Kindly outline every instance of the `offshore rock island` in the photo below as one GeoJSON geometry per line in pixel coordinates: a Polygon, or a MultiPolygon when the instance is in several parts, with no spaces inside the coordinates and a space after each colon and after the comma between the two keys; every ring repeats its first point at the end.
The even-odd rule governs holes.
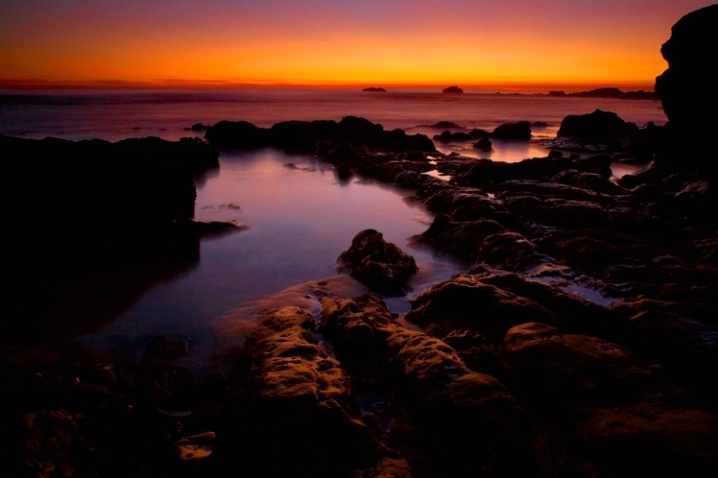
{"type": "MultiPolygon", "coordinates": [[[[92,193],[109,202],[111,214],[96,228],[87,215],[67,224],[59,202],[49,220],[64,231],[60,242],[37,245],[24,241],[44,231],[42,221],[33,221],[36,204],[24,204],[12,223],[19,224],[14,250],[26,252],[49,246],[49,258],[90,234],[100,245],[82,262],[82,247],[56,278],[59,285],[77,260],[90,268],[121,249],[123,265],[143,264],[140,270],[164,277],[192,253],[151,262],[154,252],[143,240],[194,245],[209,226],[192,224],[193,180],[216,166],[217,151],[269,147],[315,156],[333,166],[338,178],[357,176],[390,185],[433,213],[433,223],[412,241],[457,259],[466,267],[460,274],[419,294],[406,314],[391,313],[385,301],[403,293],[403,285],[418,267],[411,257],[373,229],[360,231],[337,260],[338,276],[301,284],[270,300],[245,323],[243,345],[228,356],[232,373],[197,376],[176,362],[187,350],[187,343],[155,337],[134,370],[123,369],[100,354],[84,351],[68,357],[31,358],[4,353],[0,366],[3,403],[0,432],[5,467],[12,477],[58,475],[117,477],[194,476],[285,475],[308,477],[534,477],[658,475],[705,477],[718,474],[718,397],[712,383],[718,371],[718,226],[714,144],[716,95],[698,99],[687,88],[705,50],[718,52],[713,32],[718,23],[718,6],[689,14],[678,22],[662,52],[670,65],[656,83],[669,121],[666,126],[639,127],[603,110],[564,119],[558,135],[575,143],[602,144],[602,153],[583,155],[557,147],[547,155],[511,164],[439,153],[430,137],[385,129],[365,119],[348,116],[339,121],[287,121],[264,129],[244,121],[222,121],[205,128],[205,141],[69,142],[0,137],[0,148],[14,178],[21,178],[46,152],[64,147],[71,159],[52,162],[45,201],[68,199],[62,185],[79,174],[105,181],[92,193]],[[617,156],[641,159],[647,167],[616,180],[610,166],[617,156]],[[136,241],[116,240],[118,231],[131,231],[136,241]],[[359,284],[343,287],[352,276],[359,284]],[[99,157],[115,159],[105,167],[99,157]]],[[[32,339],[32,331],[48,326],[43,316],[4,319],[6,345],[32,339]],[[25,324],[19,337],[11,334],[17,324],[25,324]]],[[[474,140],[508,134],[524,141],[529,121],[477,133],[474,140]]],[[[38,261],[29,280],[46,279],[56,265],[38,261]]]]}
{"type": "Polygon", "coordinates": [[[458,86],[449,86],[451,87],[444,88],[441,93],[455,94],[459,94],[464,92],[463,89],[458,86]]]}

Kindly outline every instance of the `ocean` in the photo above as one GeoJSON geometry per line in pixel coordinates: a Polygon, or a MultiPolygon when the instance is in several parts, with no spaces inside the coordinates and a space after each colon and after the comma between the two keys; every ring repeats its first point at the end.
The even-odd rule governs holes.
{"type": "MultiPolygon", "coordinates": [[[[338,182],[329,167],[308,156],[290,155],[271,149],[220,154],[220,167],[197,181],[196,219],[205,220],[236,220],[248,225],[248,229],[228,236],[202,240],[199,262],[193,269],[152,288],[113,321],[73,340],[137,357],[153,335],[189,341],[192,368],[210,369],[216,344],[225,339],[217,329],[218,320],[233,311],[297,284],[336,275],[336,257],[350,245],[352,237],[362,229],[373,228],[416,258],[422,272],[412,280],[413,294],[389,302],[395,313],[407,312],[412,296],[462,270],[462,265],[409,244],[408,237],[423,232],[432,221],[431,214],[405,199],[402,192],[357,177],[347,184],[338,182]]],[[[265,128],[285,120],[337,120],[350,115],[363,117],[388,129],[400,128],[409,133],[438,134],[443,130],[432,126],[441,121],[451,121],[463,129],[479,128],[490,130],[503,123],[525,121],[544,124],[534,127],[531,142],[494,142],[494,152],[481,154],[466,144],[436,144],[440,151],[511,162],[547,154],[547,147],[565,115],[589,113],[597,109],[615,112],[622,118],[642,126],[650,122],[661,126],[666,120],[659,101],[499,94],[449,94],[409,91],[370,92],[295,88],[285,89],[192,90],[0,91],[0,134],[37,139],[51,136],[73,140],[98,138],[114,141],[131,137],[155,136],[170,140],[204,134],[190,128],[195,124],[211,125],[221,120],[244,120],[265,128]]]]}
{"type": "Polygon", "coordinates": [[[227,90],[188,90],[6,91],[0,90],[0,130],[3,134],[35,138],[41,138],[49,135],[72,139],[102,138],[113,141],[130,137],[155,136],[171,139],[189,135],[186,128],[195,123],[213,124],[221,120],[244,120],[266,128],[281,120],[338,120],[347,115],[361,116],[388,129],[400,128],[409,131],[418,131],[438,121],[451,121],[467,128],[492,129],[502,123],[526,120],[531,122],[542,121],[556,128],[566,115],[589,113],[596,109],[615,112],[623,119],[642,126],[650,121],[663,125],[666,120],[659,101],[600,98],[554,97],[543,95],[481,94],[450,94],[408,91],[377,93],[349,90],[247,88],[227,90]]]}

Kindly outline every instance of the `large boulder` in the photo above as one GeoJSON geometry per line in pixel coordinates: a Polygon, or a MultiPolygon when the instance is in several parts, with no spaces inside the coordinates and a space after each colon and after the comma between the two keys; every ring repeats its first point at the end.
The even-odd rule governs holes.
{"type": "Polygon", "coordinates": [[[611,150],[624,150],[634,137],[638,136],[638,127],[633,123],[626,122],[615,113],[597,109],[592,113],[580,115],[569,115],[564,118],[557,133],[557,137],[569,137],[591,143],[598,143],[606,146],[611,150]]]}
{"type": "Polygon", "coordinates": [[[531,129],[529,121],[520,121],[515,123],[504,123],[495,128],[491,134],[492,137],[496,139],[519,140],[527,140],[531,138],[531,129]]]}
{"type": "Polygon", "coordinates": [[[693,169],[708,172],[716,168],[711,164],[718,160],[713,138],[718,127],[718,117],[715,113],[718,108],[718,93],[715,89],[716,77],[716,59],[718,55],[718,5],[712,5],[686,14],[672,27],[671,36],[662,46],[661,54],[668,63],[668,68],[656,78],[655,90],[660,96],[665,113],[668,119],[667,129],[669,134],[664,152],[656,156],[656,163],[675,167],[693,169]]]}
{"type": "Polygon", "coordinates": [[[396,245],[385,241],[382,233],[373,229],[366,229],[356,234],[352,241],[350,248],[341,253],[337,261],[340,269],[348,271],[351,275],[374,291],[387,295],[400,295],[408,279],[419,270],[413,257],[405,253],[396,245]]]}

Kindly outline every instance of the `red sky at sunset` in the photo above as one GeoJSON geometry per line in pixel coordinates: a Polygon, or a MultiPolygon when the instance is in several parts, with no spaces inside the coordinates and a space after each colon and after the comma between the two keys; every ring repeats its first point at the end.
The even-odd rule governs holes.
{"type": "Polygon", "coordinates": [[[683,15],[713,2],[692,0],[546,0],[542,1],[512,0],[445,1],[425,0],[319,0],[209,1],[123,0],[0,0],[0,88],[35,84],[132,85],[162,86],[247,84],[358,85],[475,85],[531,88],[536,85],[570,85],[614,86],[626,89],[652,89],[654,80],[667,66],[660,54],[660,45],[670,37],[670,27],[683,15]]]}

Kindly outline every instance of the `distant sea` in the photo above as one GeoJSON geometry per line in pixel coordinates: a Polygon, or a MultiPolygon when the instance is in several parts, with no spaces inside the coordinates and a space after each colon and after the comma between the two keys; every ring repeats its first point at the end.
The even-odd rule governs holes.
{"type": "Polygon", "coordinates": [[[41,91],[0,91],[0,133],[31,138],[54,136],[70,139],[104,138],[112,141],[129,137],[152,136],[174,139],[188,135],[186,128],[196,123],[213,124],[221,120],[245,120],[264,128],[285,120],[338,120],[347,115],[361,116],[388,129],[416,130],[439,121],[451,121],[467,128],[492,129],[501,123],[525,120],[532,122],[541,121],[557,127],[566,115],[589,113],[596,109],[615,112],[622,118],[642,126],[648,122],[663,124],[666,120],[659,101],[599,98],[553,97],[546,95],[483,94],[473,93],[453,94],[408,91],[368,92],[349,90],[245,88],[241,89],[147,90],[41,91]]]}
{"type": "MultiPolygon", "coordinates": [[[[250,226],[248,230],[225,237],[203,241],[198,265],[167,283],[156,285],[116,320],[76,340],[105,348],[121,348],[127,354],[139,354],[151,336],[159,334],[189,341],[195,367],[207,367],[217,338],[216,320],[229,311],[293,285],[334,275],[337,256],[350,245],[353,235],[365,228],[374,228],[416,258],[422,270],[412,284],[417,293],[463,269],[460,265],[409,244],[408,237],[423,232],[431,222],[431,214],[405,201],[400,192],[356,178],[346,185],[337,181],[330,168],[307,156],[288,156],[279,151],[263,150],[243,153],[221,153],[219,168],[197,182],[196,218],[204,220],[238,220],[250,226]]],[[[337,120],[350,115],[363,117],[388,129],[402,128],[409,133],[439,134],[443,129],[431,126],[441,121],[453,122],[461,129],[482,128],[490,131],[501,123],[522,121],[541,122],[544,126],[534,128],[532,142],[494,142],[494,152],[480,155],[499,161],[514,161],[548,154],[543,142],[554,137],[565,115],[589,113],[597,109],[614,112],[641,127],[649,122],[662,125],[666,120],[659,101],[522,95],[400,91],[376,92],[310,89],[193,90],[0,91],[0,134],[36,139],[50,136],[74,140],[99,138],[114,141],[131,137],[155,136],[170,140],[204,134],[190,128],[195,124],[211,125],[221,120],[244,120],[265,128],[285,120],[337,120]]],[[[437,145],[442,152],[454,151],[470,156],[479,154],[468,145],[437,145]]],[[[408,310],[407,298],[390,303],[398,313],[408,310]]]]}

